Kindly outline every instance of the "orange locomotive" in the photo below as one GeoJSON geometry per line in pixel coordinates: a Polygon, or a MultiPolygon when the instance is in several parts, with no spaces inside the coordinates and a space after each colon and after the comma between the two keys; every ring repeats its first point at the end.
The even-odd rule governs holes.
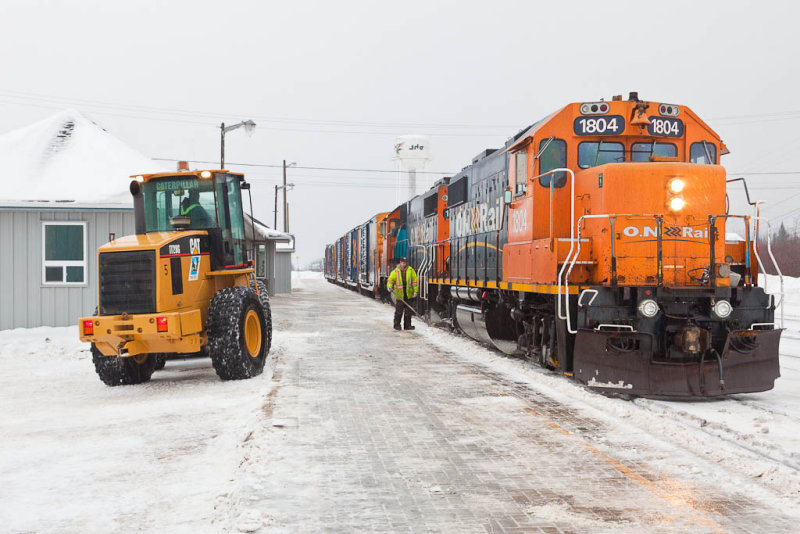
{"type": "MultiPolygon", "coordinates": [[[[634,395],[709,396],[769,390],[779,375],[778,348],[781,330],[775,323],[775,300],[756,285],[760,266],[773,259],[768,243],[758,242],[759,227],[767,224],[759,217],[756,202],[752,214],[730,214],[726,196],[729,181],[718,159],[729,151],[718,135],[688,107],[642,101],[632,92],[629,99],[570,104],[512,137],[501,150],[486,150],[454,177],[446,179],[382,217],[383,250],[375,250],[376,264],[390,264],[393,257],[407,256],[422,278],[419,312],[437,315],[468,335],[512,354],[522,354],[600,391],[634,395]]],[[[334,261],[327,278],[337,278],[334,261]]]]}

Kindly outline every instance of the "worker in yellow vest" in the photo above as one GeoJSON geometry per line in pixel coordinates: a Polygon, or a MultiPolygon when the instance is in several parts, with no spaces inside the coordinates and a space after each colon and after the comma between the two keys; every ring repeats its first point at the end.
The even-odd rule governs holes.
{"type": "Polygon", "coordinates": [[[387,288],[393,295],[395,299],[394,330],[401,330],[401,318],[404,318],[403,323],[405,330],[412,330],[416,328],[411,325],[412,305],[411,301],[415,298],[418,292],[418,280],[417,275],[413,268],[408,266],[407,259],[405,257],[400,258],[398,266],[393,270],[388,279],[387,284],[387,288]]]}
{"type": "Polygon", "coordinates": [[[204,229],[208,228],[210,220],[208,214],[199,201],[199,191],[194,189],[188,191],[188,196],[184,198],[180,205],[180,215],[190,217],[191,222],[190,229],[204,229]]]}

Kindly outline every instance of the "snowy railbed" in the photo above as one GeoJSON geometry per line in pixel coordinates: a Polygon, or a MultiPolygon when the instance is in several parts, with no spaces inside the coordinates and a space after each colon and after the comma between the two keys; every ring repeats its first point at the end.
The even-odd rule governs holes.
{"type": "MultiPolygon", "coordinates": [[[[733,395],[717,399],[682,401],[639,399],[631,401],[609,398],[587,390],[555,374],[484,348],[465,338],[457,338],[441,330],[422,327],[420,332],[434,344],[454,350],[462,357],[512,377],[570,406],[580,406],[597,416],[623,420],[644,434],[659,435],[690,451],[701,451],[721,467],[736,472],[782,496],[793,506],[800,504],[800,278],[784,277],[785,303],[785,326],[780,345],[781,377],[776,381],[774,390],[761,393],[733,395]]],[[[762,277],[761,284],[767,283],[768,292],[777,293],[780,287],[778,276],[762,277]]],[[[776,309],[776,323],[781,313],[776,309]]],[[[714,473],[706,473],[713,479],[714,473]]]]}

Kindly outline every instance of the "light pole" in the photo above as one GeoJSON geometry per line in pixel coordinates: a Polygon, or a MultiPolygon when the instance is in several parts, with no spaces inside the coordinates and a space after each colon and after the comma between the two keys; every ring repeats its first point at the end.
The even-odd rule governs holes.
{"type": "Polygon", "coordinates": [[[286,190],[290,190],[296,185],[292,183],[282,185],[275,185],[274,209],[274,227],[277,231],[277,207],[278,191],[281,189],[286,190]]]}
{"type": "Polygon", "coordinates": [[[288,207],[287,202],[287,167],[295,166],[297,162],[293,162],[287,165],[286,160],[283,160],[283,204],[284,232],[288,233],[289,229],[288,207]]]}
{"type": "Polygon", "coordinates": [[[256,126],[255,122],[251,120],[246,120],[230,126],[225,126],[224,122],[220,124],[221,136],[221,144],[220,169],[224,169],[225,151],[225,134],[241,127],[244,127],[247,135],[251,137],[256,126]]]}

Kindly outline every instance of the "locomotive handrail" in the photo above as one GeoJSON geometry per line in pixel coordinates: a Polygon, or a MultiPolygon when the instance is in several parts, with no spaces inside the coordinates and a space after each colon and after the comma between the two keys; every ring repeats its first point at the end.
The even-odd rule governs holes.
{"type": "MultiPolygon", "coordinates": [[[[780,294],[781,298],[780,303],[781,323],[781,328],[784,328],[784,302],[785,298],[784,279],[783,275],[778,265],[771,248],[771,225],[767,219],[762,217],[752,217],[759,221],[763,219],[767,226],[767,247],[768,253],[779,277],[780,283],[780,294]]],[[[757,251],[758,247],[757,234],[756,239],[756,247],[753,248],[758,262],[764,272],[764,291],[767,292],[768,280],[768,275],[764,269],[757,251]]]]}
{"type": "MultiPolygon", "coordinates": [[[[586,219],[598,219],[605,218],[609,220],[609,224],[618,217],[633,217],[654,218],[659,222],[664,215],[652,214],[599,214],[597,215],[585,215],[580,217],[577,222],[577,249],[574,255],[568,254],[559,273],[557,294],[558,298],[557,311],[559,318],[566,320],[568,333],[577,334],[577,328],[573,328],[571,323],[569,297],[569,277],[580,255],[581,247],[581,231],[583,223],[586,219]],[[562,274],[567,265],[569,265],[563,277],[564,294],[561,290],[562,282],[562,274]],[[564,304],[562,305],[562,295],[565,295],[564,304]],[[564,312],[562,317],[562,308],[564,312]]],[[[770,258],[779,276],[781,287],[780,291],[781,323],[781,328],[784,328],[784,279],[771,248],[771,226],[768,220],[762,217],[751,217],[759,221],[764,220],[767,225],[767,247],[770,258]]],[[[726,215],[709,215],[709,224],[714,225],[717,218],[723,217],[728,218],[744,217],[747,221],[751,216],[726,215]]],[[[758,264],[766,277],[766,272],[760,257],[756,240],[756,246],[754,250],[758,264]]],[[[658,224],[658,239],[660,243],[663,230],[661,224],[658,224]]],[[[659,255],[658,262],[658,269],[661,273],[661,259],[659,255]]],[[[615,259],[612,248],[612,255],[611,260],[613,265],[615,259]]],[[[715,269],[714,261],[710,266],[711,270],[715,269]]],[[[767,282],[765,277],[765,293],[767,288],[767,282]]],[[[613,246],[613,229],[612,231],[611,241],[613,246]]],[[[749,253],[749,239],[746,246],[749,253]]],[[[709,238],[714,239],[711,231],[709,238]]],[[[748,233],[749,235],[749,224],[747,224],[748,233]]]]}
{"type": "MultiPolygon", "coordinates": [[[[574,238],[574,228],[572,228],[572,221],[574,221],[575,186],[575,175],[573,170],[568,168],[557,168],[530,178],[529,181],[533,182],[540,179],[545,176],[559,172],[565,172],[570,174],[571,178],[571,194],[570,198],[571,202],[570,216],[571,238],[574,238]]],[[[552,242],[554,230],[554,205],[553,201],[554,189],[554,177],[551,177],[549,185],[550,205],[550,227],[549,238],[552,242]]]]}
{"type": "MultiPolygon", "coordinates": [[[[570,213],[570,249],[566,257],[569,258],[573,252],[575,241],[575,228],[573,223],[574,219],[575,199],[575,172],[568,168],[557,168],[529,179],[532,182],[544,176],[558,172],[566,172],[570,174],[571,178],[570,213]]],[[[550,191],[550,234],[549,238],[552,244],[553,236],[553,232],[554,206],[553,202],[554,186],[554,181],[551,176],[549,187],[550,191]]],[[[558,288],[558,296],[559,304],[557,312],[560,319],[567,318],[561,316],[561,309],[560,302],[561,298],[560,287],[561,287],[560,280],[564,270],[563,265],[558,276],[559,281],[558,288]]]]}
{"type": "Polygon", "coordinates": [[[587,306],[591,306],[594,301],[598,295],[599,291],[595,289],[588,288],[583,290],[580,294],[576,305],[581,308],[582,304],[582,300],[584,295],[588,293],[592,294],[592,296],[586,304],[587,306]]]}
{"type": "MultiPolygon", "coordinates": [[[[659,219],[662,215],[650,214],[598,214],[596,215],[584,215],[579,218],[575,226],[577,227],[577,249],[574,255],[568,254],[563,263],[557,279],[557,312],[560,319],[565,319],[568,332],[572,334],[577,334],[577,328],[573,329],[571,322],[569,307],[569,284],[568,279],[580,254],[581,248],[581,227],[584,220],[589,219],[593,219],[608,218],[610,226],[614,224],[612,221],[619,217],[642,217],[659,219]],[[561,312],[562,308],[562,274],[564,279],[565,297],[563,307],[565,310],[563,317],[561,312]],[[568,264],[570,265],[565,274],[564,271],[568,264]]],[[[615,262],[615,257],[612,250],[611,260],[613,265],[615,262]]],[[[612,227],[611,242],[613,246],[613,226],[612,227]]],[[[658,225],[659,235],[662,229],[660,224],[658,225]]],[[[573,245],[576,239],[572,239],[573,245]]]]}
{"type": "MultiPolygon", "coordinates": [[[[780,280],[780,300],[775,306],[780,306],[781,322],[781,328],[784,328],[784,305],[785,291],[784,278],[772,251],[771,246],[771,225],[768,219],[759,216],[735,215],[726,214],[724,215],[708,216],[716,218],[741,218],[745,221],[746,235],[746,258],[745,267],[748,277],[751,268],[749,255],[750,253],[750,219],[756,220],[756,228],[758,228],[762,219],[767,226],[767,251],[780,280]]],[[[758,232],[752,243],[754,243],[753,252],[757,260],[757,264],[764,275],[764,291],[767,292],[768,288],[768,276],[759,252],[758,232]]],[[[752,203],[758,211],[758,205],[764,201],[757,201],[752,203]]]]}

